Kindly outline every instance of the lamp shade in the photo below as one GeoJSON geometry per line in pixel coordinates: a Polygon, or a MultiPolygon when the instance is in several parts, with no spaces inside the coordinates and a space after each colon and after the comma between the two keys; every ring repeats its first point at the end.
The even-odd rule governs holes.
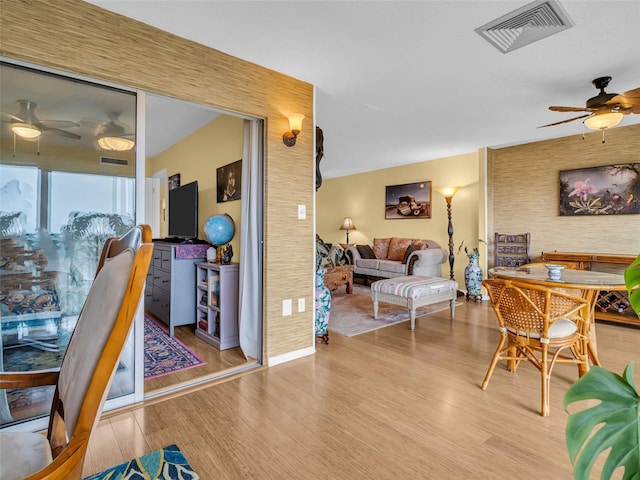
{"type": "Polygon", "coordinates": [[[619,112],[610,112],[600,113],[596,112],[595,114],[589,117],[584,120],[584,124],[590,129],[595,130],[603,130],[617,126],[621,121],[624,115],[619,112]]]}
{"type": "Polygon", "coordinates": [[[13,133],[23,138],[28,139],[33,139],[37,138],[42,134],[41,130],[37,126],[29,124],[23,123],[13,123],[11,126],[13,133]]]}
{"type": "Polygon", "coordinates": [[[289,118],[290,130],[293,132],[297,135],[301,130],[303,120],[305,117],[303,114],[295,113],[289,115],[288,120],[289,118]]]}
{"type": "Polygon", "coordinates": [[[439,193],[445,198],[453,198],[453,197],[459,189],[461,187],[457,186],[454,186],[450,187],[436,187],[435,190],[439,193]]]}
{"type": "Polygon", "coordinates": [[[351,218],[349,217],[345,217],[339,229],[342,230],[356,230],[356,228],[351,218]]]}

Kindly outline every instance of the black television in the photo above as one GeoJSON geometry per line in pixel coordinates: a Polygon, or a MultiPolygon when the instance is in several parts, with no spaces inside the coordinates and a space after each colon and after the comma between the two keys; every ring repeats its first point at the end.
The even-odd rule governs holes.
{"type": "Polygon", "coordinates": [[[169,213],[168,232],[169,236],[181,239],[189,239],[198,237],[198,182],[194,181],[182,186],[169,190],[169,213]]]}

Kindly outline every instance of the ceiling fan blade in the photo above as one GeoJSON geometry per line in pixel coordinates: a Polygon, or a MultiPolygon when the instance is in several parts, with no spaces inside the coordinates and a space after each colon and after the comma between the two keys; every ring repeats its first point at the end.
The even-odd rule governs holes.
{"type": "Polygon", "coordinates": [[[40,127],[47,128],[64,128],[77,127],[80,125],[77,123],[72,121],[58,120],[39,120],[38,123],[40,127]]]}
{"type": "Polygon", "coordinates": [[[640,113],[640,87],[626,92],[622,94],[617,95],[605,103],[609,105],[615,105],[619,106],[623,109],[631,111],[626,113],[640,113]]]}
{"type": "Polygon", "coordinates": [[[0,112],[2,119],[2,121],[11,122],[26,123],[25,121],[18,117],[14,115],[3,112],[0,112]]]}
{"type": "Polygon", "coordinates": [[[537,127],[537,128],[541,128],[558,125],[570,122],[579,119],[591,116],[592,114],[590,113],[588,114],[582,115],[580,116],[565,120],[556,122],[549,124],[537,127]]]}
{"type": "Polygon", "coordinates": [[[80,135],[70,132],[56,128],[46,128],[47,127],[43,128],[44,133],[45,132],[49,132],[62,136],[73,139],[78,139],[78,140],[82,138],[80,135]]]}
{"type": "Polygon", "coordinates": [[[581,107],[575,107],[555,106],[551,106],[550,105],[549,110],[559,112],[574,112],[591,111],[593,110],[587,108],[581,107]]]}

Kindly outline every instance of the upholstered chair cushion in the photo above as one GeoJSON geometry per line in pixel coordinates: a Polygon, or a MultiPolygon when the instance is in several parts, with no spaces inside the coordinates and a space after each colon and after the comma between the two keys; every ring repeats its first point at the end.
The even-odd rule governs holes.
{"type": "MultiPolygon", "coordinates": [[[[117,256],[107,260],[97,276],[87,298],[68,346],[61,368],[58,386],[61,399],[65,408],[65,426],[70,437],[75,427],[78,415],[93,372],[116,319],[117,314],[126,291],[134,255],[133,251],[127,250],[117,256]],[[84,320],[88,317],[101,317],[101,322],[84,320]]],[[[108,387],[105,391],[105,397],[108,392],[108,387]]]]}
{"type": "Polygon", "coordinates": [[[50,447],[46,436],[38,433],[22,432],[2,432],[0,435],[0,479],[5,480],[21,480],[38,471],[45,467],[52,462],[52,457],[50,447]]]}

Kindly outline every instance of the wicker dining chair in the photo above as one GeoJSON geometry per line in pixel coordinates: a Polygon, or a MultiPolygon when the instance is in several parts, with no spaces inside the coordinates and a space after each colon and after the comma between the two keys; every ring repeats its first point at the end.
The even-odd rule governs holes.
{"type": "Polygon", "coordinates": [[[496,279],[488,279],[482,282],[487,290],[500,327],[500,339],[483,382],[482,389],[486,389],[498,361],[502,360],[507,362],[508,369],[514,373],[521,361],[528,361],[541,372],[541,416],[549,416],[549,388],[551,374],[555,363],[567,363],[576,364],[580,372],[586,372],[589,368],[588,360],[589,332],[588,301],[580,297],[547,287],[519,281],[496,279]]]}

